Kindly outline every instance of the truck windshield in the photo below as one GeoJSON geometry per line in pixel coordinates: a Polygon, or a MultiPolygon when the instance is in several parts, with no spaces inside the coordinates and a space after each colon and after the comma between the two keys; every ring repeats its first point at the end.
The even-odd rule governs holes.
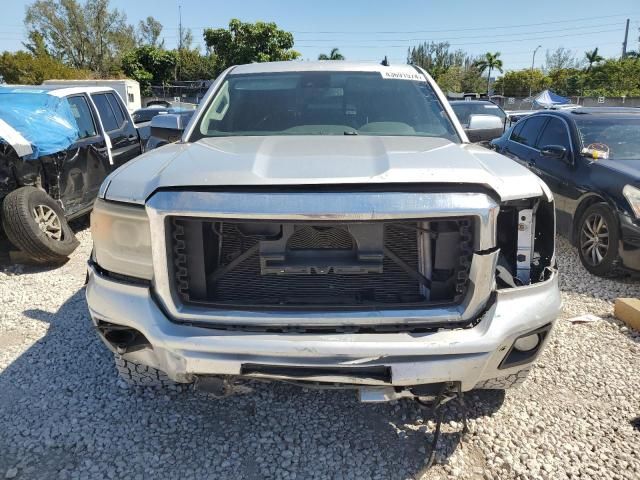
{"type": "Polygon", "coordinates": [[[310,135],[364,135],[441,137],[457,143],[461,142],[452,123],[430,85],[417,72],[408,78],[386,78],[379,72],[315,72],[308,72],[229,75],[202,116],[194,132],[192,141],[204,137],[229,136],[310,135]]]}
{"type": "Polygon", "coordinates": [[[576,123],[584,149],[594,149],[606,153],[608,159],[623,160],[640,160],[640,115],[635,114],[624,117],[598,118],[576,118],[576,123]]]}

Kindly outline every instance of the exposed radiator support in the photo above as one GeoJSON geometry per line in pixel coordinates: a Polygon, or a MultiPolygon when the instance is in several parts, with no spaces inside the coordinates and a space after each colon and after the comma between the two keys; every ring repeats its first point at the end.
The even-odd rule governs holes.
{"type": "Polygon", "coordinates": [[[517,251],[517,277],[523,285],[529,284],[531,280],[531,266],[533,255],[535,224],[535,217],[533,213],[533,209],[523,209],[518,212],[518,228],[517,251]]]}

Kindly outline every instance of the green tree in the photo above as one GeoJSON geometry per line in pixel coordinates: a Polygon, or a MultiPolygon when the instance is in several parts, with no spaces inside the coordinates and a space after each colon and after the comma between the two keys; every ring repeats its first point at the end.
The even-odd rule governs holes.
{"type": "Polygon", "coordinates": [[[549,72],[547,76],[549,80],[549,84],[548,88],[561,95],[566,96],[573,96],[582,95],[582,87],[584,79],[584,75],[582,71],[576,68],[566,68],[562,69],[556,69],[549,72]]]}
{"type": "Polygon", "coordinates": [[[318,56],[318,60],[345,60],[345,57],[340,53],[338,48],[332,48],[329,55],[323,53],[318,56]]]}
{"type": "Polygon", "coordinates": [[[48,55],[35,55],[31,52],[26,51],[8,52],[6,51],[0,55],[0,76],[4,82],[14,84],[29,84],[40,85],[44,80],[53,79],[79,79],[90,78],[91,73],[85,70],[76,69],[66,66],[58,60],[48,55]]]}
{"type": "Polygon", "coordinates": [[[152,16],[149,16],[144,20],[139,21],[137,30],[138,34],[138,43],[160,48],[164,48],[164,39],[160,40],[160,37],[164,26],[152,16]]]}
{"type": "Polygon", "coordinates": [[[589,96],[640,96],[640,59],[634,58],[623,58],[621,59],[607,59],[593,66],[590,72],[585,72],[584,79],[584,95],[589,96]]]}
{"type": "Polygon", "coordinates": [[[424,42],[416,46],[409,48],[407,54],[407,63],[418,66],[426,70],[435,80],[453,67],[469,68],[474,61],[462,50],[451,50],[449,42],[424,42]]]}
{"type": "Polygon", "coordinates": [[[587,71],[591,70],[593,65],[600,62],[604,60],[604,57],[601,56],[598,51],[598,47],[597,47],[592,51],[586,51],[585,54],[586,59],[588,63],[587,71]]]}
{"type": "Polygon", "coordinates": [[[575,57],[574,52],[563,47],[560,47],[553,51],[546,50],[546,62],[545,69],[546,71],[576,68],[579,66],[579,62],[575,57]]]}
{"type": "Polygon", "coordinates": [[[41,56],[50,55],[45,43],[44,37],[40,33],[36,31],[31,31],[28,35],[29,41],[23,44],[26,49],[35,56],[41,56]]]}
{"type": "Polygon", "coordinates": [[[141,91],[143,95],[150,95],[152,85],[163,85],[169,82],[174,76],[174,71],[177,61],[176,53],[148,45],[131,50],[126,53],[122,60],[122,67],[125,74],[139,82],[141,87],[141,91]]]}
{"type": "Polygon", "coordinates": [[[495,81],[494,86],[494,90],[508,97],[519,97],[528,96],[530,85],[532,90],[537,92],[549,87],[550,78],[538,69],[531,70],[529,69],[521,69],[523,70],[509,71],[495,81]]]}
{"type": "Polygon", "coordinates": [[[120,59],[124,52],[135,47],[136,40],[134,28],[126,22],[126,15],[118,10],[109,8],[109,0],[87,0],[83,5],[77,0],[36,0],[26,10],[25,23],[28,31],[41,35],[47,50],[53,57],[72,67],[91,70],[102,76],[112,75],[118,72],[120,59]]]}
{"type": "Polygon", "coordinates": [[[479,70],[482,73],[488,69],[487,80],[487,94],[491,93],[490,92],[490,88],[491,74],[492,70],[497,70],[502,73],[503,62],[499,59],[500,55],[500,52],[491,53],[487,52],[484,57],[476,62],[476,66],[479,70]]]}
{"type": "Polygon", "coordinates": [[[216,73],[216,57],[213,55],[202,55],[198,49],[183,49],[177,50],[176,53],[180,68],[177,80],[186,81],[205,80],[214,78],[216,73]]]}
{"type": "Polygon", "coordinates": [[[478,87],[481,79],[479,71],[475,66],[475,59],[462,50],[451,50],[449,42],[424,42],[416,46],[409,48],[407,52],[407,63],[419,66],[428,71],[444,92],[476,92],[484,87],[478,87]]]}
{"type": "Polygon", "coordinates": [[[275,23],[269,22],[244,23],[236,19],[231,19],[228,28],[205,29],[204,38],[207,46],[217,57],[216,69],[217,73],[233,65],[258,62],[293,60],[301,55],[293,49],[294,41],[293,35],[289,32],[279,29],[275,23]]]}
{"type": "Polygon", "coordinates": [[[484,89],[484,80],[476,69],[472,68],[466,68],[458,66],[452,66],[445,72],[434,79],[439,86],[445,93],[450,92],[456,92],[460,93],[469,92],[478,92],[484,89]]]}

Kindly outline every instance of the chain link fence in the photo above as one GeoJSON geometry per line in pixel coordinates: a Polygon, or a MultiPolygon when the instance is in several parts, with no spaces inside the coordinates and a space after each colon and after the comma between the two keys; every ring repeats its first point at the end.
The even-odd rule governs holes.
{"type": "MultiPolygon", "coordinates": [[[[640,108],[640,97],[586,97],[574,96],[569,98],[572,104],[588,107],[627,107],[640,108]]],[[[540,106],[532,107],[532,97],[512,97],[494,96],[490,99],[499,105],[505,110],[525,110],[540,109],[540,106]]]]}

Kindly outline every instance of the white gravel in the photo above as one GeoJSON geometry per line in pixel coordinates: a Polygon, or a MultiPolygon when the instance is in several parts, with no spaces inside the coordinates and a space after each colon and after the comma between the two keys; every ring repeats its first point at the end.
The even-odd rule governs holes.
{"type": "Polygon", "coordinates": [[[255,383],[253,393],[215,401],[198,392],[176,393],[123,389],[118,382],[111,355],[94,334],[85,305],[83,285],[90,240],[87,230],[79,233],[82,244],[68,264],[54,270],[15,266],[0,271],[0,478],[85,478],[340,479],[462,478],[467,479],[640,479],[640,425],[635,430],[631,421],[640,416],[640,336],[611,318],[613,298],[640,295],[640,281],[605,280],[590,276],[580,265],[575,252],[562,240],[558,241],[564,304],[564,312],[547,350],[523,387],[502,396],[496,393],[468,394],[471,433],[460,442],[458,437],[460,414],[452,404],[448,409],[436,467],[425,473],[424,464],[433,425],[431,417],[410,402],[376,405],[359,403],[352,392],[304,390],[284,384],[255,383]],[[603,319],[589,324],[572,324],[565,319],[584,313],[596,314],[603,319]]]}

